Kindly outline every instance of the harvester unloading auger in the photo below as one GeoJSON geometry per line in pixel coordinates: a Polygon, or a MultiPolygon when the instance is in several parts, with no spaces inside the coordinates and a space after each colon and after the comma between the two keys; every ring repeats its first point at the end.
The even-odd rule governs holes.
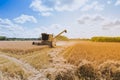
{"type": "Polygon", "coordinates": [[[42,38],[41,36],[42,41],[40,42],[34,42],[31,44],[36,45],[47,45],[51,47],[55,47],[56,45],[56,38],[60,36],[61,34],[65,32],[66,34],[67,32],[67,30],[63,30],[63,31],[59,33],[59,34],[54,37],[53,38],[53,34],[41,33],[42,38]]]}

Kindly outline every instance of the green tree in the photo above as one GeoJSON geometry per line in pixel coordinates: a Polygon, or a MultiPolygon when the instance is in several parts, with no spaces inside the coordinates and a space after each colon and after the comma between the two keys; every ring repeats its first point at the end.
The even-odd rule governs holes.
{"type": "Polygon", "coordinates": [[[4,36],[0,36],[0,40],[6,40],[6,37],[4,36]]]}

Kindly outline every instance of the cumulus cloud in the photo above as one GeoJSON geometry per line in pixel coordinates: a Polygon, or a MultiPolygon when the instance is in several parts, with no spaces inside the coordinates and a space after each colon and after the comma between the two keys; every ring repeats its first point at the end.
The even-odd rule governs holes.
{"type": "Polygon", "coordinates": [[[111,28],[114,27],[112,28],[116,27],[120,27],[120,20],[118,19],[116,20],[107,22],[103,24],[104,28],[111,28]]]}
{"type": "Polygon", "coordinates": [[[51,16],[48,14],[50,14],[54,11],[74,11],[80,9],[84,4],[85,6],[85,3],[89,0],[33,0],[31,4],[30,3],[30,8],[34,9],[33,10],[33,11],[37,11],[37,12],[41,13],[41,16],[43,13],[43,17],[45,15],[46,17],[46,15],[49,16],[51,16]]]}
{"type": "Polygon", "coordinates": [[[42,0],[33,0],[31,4],[30,3],[30,8],[32,8],[34,12],[35,11],[39,12],[44,16],[50,16],[51,13],[49,12],[53,11],[53,8],[51,8],[43,4],[42,0]]]}
{"type": "Polygon", "coordinates": [[[12,22],[12,21],[8,19],[4,19],[0,18],[0,35],[10,37],[17,37],[21,38],[19,37],[24,38],[26,37],[31,38],[36,38],[42,36],[39,34],[44,33],[48,33],[52,34],[53,32],[54,35],[58,34],[58,33],[66,28],[66,26],[62,26],[58,24],[52,24],[48,26],[40,26],[29,29],[27,29],[20,25],[12,22]]]}
{"type": "Polygon", "coordinates": [[[22,28],[20,25],[15,24],[10,20],[8,19],[4,19],[0,18],[0,28],[1,34],[0,35],[4,35],[9,37],[20,36],[22,32],[24,32],[23,26],[22,28]]]}
{"type": "Polygon", "coordinates": [[[112,2],[113,1],[109,0],[107,2],[107,4],[111,4],[112,2]]]}
{"type": "Polygon", "coordinates": [[[58,0],[56,1],[55,10],[60,11],[72,11],[80,9],[84,4],[85,6],[85,3],[89,0],[58,0]]]}
{"type": "Polygon", "coordinates": [[[53,14],[49,12],[43,12],[39,15],[46,16],[51,16],[53,14]]]}
{"type": "Polygon", "coordinates": [[[30,3],[30,8],[34,9],[33,10],[33,11],[37,11],[38,12],[43,16],[50,16],[53,12],[54,11],[60,11],[58,12],[67,11],[75,11],[76,10],[87,11],[93,9],[91,10],[102,11],[104,9],[104,5],[101,4],[97,1],[95,1],[90,4],[89,3],[88,4],[89,0],[33,0],[31,4],[30,3]]]}
{"type": "Polygon", "coordinates": [[[8,19],[4,19],[0,18],[0,35],[9,37],[13,37],[24,38],[29,38],[27,37],[31,38],[35,37],[39,37],[39,35],[42,30],[42,29],[36,32],[36,29],[35,31],[36,28],[30,29],[26,29],[22,26],[18,24],[14,23],[10,20],[8,19]]]}
{"type": "Polygon", "coordinates": [[[30,22],[37,23],[37,19],[33,16],[27,15],[22,14],[22,15],[14,19],[15,22],[18,23],[24,24],[22,23],[30,22]]]}
{"type": "Polygon", "coordinates": [[[46,6],[42,3],[42,0],[33,0],[31,4],[30,3],[30,8],[31,8],[35,11],[43,12],[52,11],[53,9],[46,6]]]}
{"type": "Polygon", "coordinates": [[[120,5],[120,0],[117,0],[115,4],[116,6],[120,5]]]}
{"type": "Polygon", "coordinates": [[[93,24],[96,22],[99,22],[97,23],[102,22],[106,19],[102,16],[100,15],[93,15],[95,16],[89,15],[84,15],[82,16],[77,20],[79,24],[90,24],[88,23],[93,24]]]}
{"type": "Polygon", "coordinates": [[[84,6],[81,10],[82,11],[87,11],[92,9],[95,10],[100,11],[104,9],[104,5],[98,3],[98,1],[95,1],[90,4],[84,6]]]}
{"type": "Polygon", "coordinates": [[[103,28],[101,29],[107,30],[113,28],[120,27],[120,20],[118,19],[110,19],[104,16],[100,15],[93,15],[95,16],[89,15],[84,15],[82,16],[77,20],[79,24],[88,25],[92,25],[97,26],[95,25],[100,26],[103,28]]]}

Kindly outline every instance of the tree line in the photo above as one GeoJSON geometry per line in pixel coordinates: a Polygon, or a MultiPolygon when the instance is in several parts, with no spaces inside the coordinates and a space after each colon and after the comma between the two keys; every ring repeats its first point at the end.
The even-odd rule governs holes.
{"type": "Polygon", "coordinates": [[[8,38],[5,36],[0,36],[0,41],[10,41],[19,40],[23,41],[24,40],[39,40],[41,38],[8,38]]]}
{"type": "MultiPolygon", "coordinates": [[[[5,36],[0,36],[0,41],[14,41],[18,40],[22,41],[27,40],[41,40],[41,36],[40,38],[9,38],[5,36]]],[[[70,40],[65,36],[59,36],[58,35],[57,40],[64,40],[62,41],[70,40]]]]}
{"type": "Polygon", "coordinates": [[[120,42],[120,37],[93,37],[92,36],[91,41],[100,42],[120,42]]]}

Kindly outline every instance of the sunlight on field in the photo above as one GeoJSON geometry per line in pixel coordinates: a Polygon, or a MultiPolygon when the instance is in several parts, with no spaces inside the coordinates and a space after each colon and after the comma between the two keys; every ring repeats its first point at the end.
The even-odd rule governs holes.
{"type": "Polygon", "coordinates": [[[76,71],[79,78],[79,79],[76,80],[119,80],[120,78],[120,43],[109,43],[103,42],[105,43],[97,42],[83,41],[79,41],[78,43],[74,45],[67,48],[61,55],[63,55],[66,60],[67,58],[68,63],[70,63],[76,66],[77,66],[77,70],[76,71]]]}
{"type": "MultiPolygon", "coordinates": [[[[50,58],[47,54],[47,53],[49,50],[49,48],[44,48],[46,49],[40,49],[39,51],[35,51],[34,49],[34,52],[30,52],[25,54],[18,54],[16,53],[17,54],[13,53],[6,52],[8,53],[3,53],[1,52],[0,54],[4,54],[10,56],[24,61],[30,64],[34,67],[39,70],[40,69],[44,67],[48,67],[47,66],[49,63],[50,58]]],[[[0,61],[3,62],[3,59],[0,61]]]]}
{"type": "Polygon", "coordinates": [[[69,47],[63,54],[64,56],[70,63],[77,64],[83,59],[85,59],[89,61],[96,62],[94,63],[99,64],[105,61],[109,60],[113,60],[117,61],[120,60],[120,43],[104,43],[96,42],[82,41],[83,42],[79,42],[73,46],[69,47]]]}
{"type": "Polygon", "coordinates": [[[0,57],[0,65],[4,64],[8,62],[9,62],[9,60],[4,58],[0,57]]]}
{"type": "MultiPolygon", "coordinates": [[[[26,79],[29,74],[30,76],[30,73],[26,72],[17,64],[12,61],[9,60],[5,58],[0,57],[0,71],[2,71],[2,72],[1,76],[3,76],[4,78],[6,75],[6,78],[10,79],[10,77],[19,77],[25,79],[26,79]],[[4,75],[2,75],[2,74],[3,74],[4,75]],[[21,76],[18,76],[19,75],[21,76]]],[[[0,78],[1,79],[3,78],[0,77],[0,78]]]]}
{"type": "Polygon", "coordinates": [[[47,53],[50,49],[47,48],[39,51],[38,51],[28,54],[22,55],[20,58],[30,64],[34,67],[39,70],[39,69],[47,67],[49,64],[50,57],[47,55],[47,53]]]}
{"type": "Polygon", "coordinates": [[[120,53],[120,43],[95,42],[85,41],[66,41],[62,42],[62,41],[57,43],[57,47],[56,48],[52,48],[41,46],[32,46],[31,42],[27,41],[29,42],[24,41],[18,42],[16,41],[15,43],[11,42],[5,42],[1,44],[0,45],[1,52],[0,53],[0,79],[13,80],[33,80],[38,78],[38,80],[43,80],[43,76],[45,80],[47,79],[54,80],[100,80],[111,80],[111,79],[115,80],[119,80],[120,76],[120,53]],[[8,47],[9,49],[7,52],[1,49],[6,49],[7,51],[8,47]],[[33,51],[29,51],[29,49],[31,50],[33,51]],[[26,46],[29,45],[29,47],[26,46]],[[22,54],[19,53],[22,52],[22,54]],[[17,45],[19,44],[20,46],[17,45]],[[2,46],[3,44],[3,48],[2,46]],[[1,77],[2,75],[2,79],[1,77]]]}
{"type": "MultiPolygon", "coordinates": [[[[40,68],[44,68],[48,67],[50,58],[47,54],[47,53],[50,49],[48,47],[44,46],[34,46],[32,45],[32,41],[1,41],[0,48],[0,71],[2,72],[1,76],[3,75],[3,77],[7,78],[9,78],[5,80],[13,80],[11,79],[16,78],[16,80],[21,79],[21,80],[25,79],[26,80],[31,73],[31,70],[32,68],[29,69],[30,66],[38,70],[42,69],[40,68]],[[7,59],[8,58],[10,59],[7,59]]],[[[0,76],[0,80],[1,80],[1,78],[0,76]]],[[[33,70],[34,72],[34,69],[33,70]]]]}
{"type": "Polygon", "coordinates": [[[31,52],[36,51],[38,51],[43,48],[48,47],[46,46],[40,46],[32,45],[32,42],[34,41],[0,41],[0,51],[13,53],[22,54],[31,52]]]}

